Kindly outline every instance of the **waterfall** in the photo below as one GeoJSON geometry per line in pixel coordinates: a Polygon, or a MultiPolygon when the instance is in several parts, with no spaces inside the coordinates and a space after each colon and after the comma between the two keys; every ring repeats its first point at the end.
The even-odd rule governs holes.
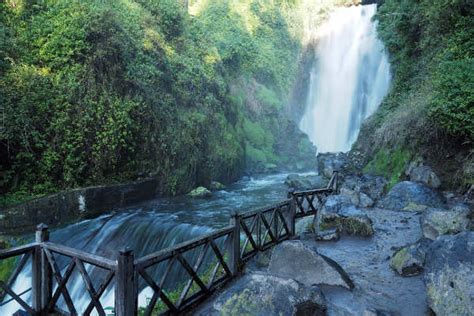
{"type": "Polygon", "coordinates": [[[376,4],[372,5],[354,6],[338,9],[331,14],[327,22],[319,29],[317,34],[318,42],[315,55],[316,60],[310,74],[310,85],[305,112],[300,123],[301,130],[308,134],[309,138],[317,147],[319,152],[347,152],[356,140],[362,121],[375,112],[388,90],[391,78],[388,59],[381,41],[377,38],[376,23],[372,18],[376,12],[376,4]]]}

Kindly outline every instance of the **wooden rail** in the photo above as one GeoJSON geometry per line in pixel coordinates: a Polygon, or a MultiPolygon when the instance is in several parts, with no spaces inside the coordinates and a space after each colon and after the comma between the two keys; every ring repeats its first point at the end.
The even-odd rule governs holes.
{"type": "Polygon", "coordinates": [[[235,277],[246,262],[258,253],[296,235],[295,223],[297,219],[305,216],[314,215],[320,210],[328,196],[337,192],[338,175],[335,171],[326,188],[303,191],[288,191],[288,199],[271,206],[240,214],[236,213],[232,215],[228,226],[192,240],[181,243],[135,260],[132,249],[119,250],[117,259],[113,260],[50,242],[47,225],[40,224],[37,228],[35,243],[0,251],[0,261],[17,257],[17,265],[8,280],[0,280],[0,310],[5,305],[15,300],[29,315],[79,315],[68,288],[73,273],[79,274],[84,283],[88,300],[85,310],[80,313],[84,315],[89,315],[94,312],[100,315],[106,315],[100,300],[106,291],[115,291],[115,315],[132,315],[179,314],[188,310],[206,298],[213,292],[235,277]],[[12,289],[15,280],[28,263],[31,263],[31,288],[21,293],[15,293],[12,289]],[[139,289],[149,287],[153,293],[146,306],[138,308],[139,289]],[[180,274],[179,280],[170,280],[172,274],[180,274]],[[30,301],[23,298],[31,292],[30,301]],[[59,259],[65,268],[59,268],[59,259]],[[97,270],[91,278],[92,268],[97,270]]]}

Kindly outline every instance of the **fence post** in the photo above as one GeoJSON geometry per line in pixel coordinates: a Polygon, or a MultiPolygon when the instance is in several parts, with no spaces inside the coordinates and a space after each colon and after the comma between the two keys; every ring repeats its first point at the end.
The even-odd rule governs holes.
{"type": "Polygon", "coordinates": [[[115,315],[120,316],[133,316],[137,315],[137,297],[138,293],[134,263],[134,254],[132,250],[128,248],[119,251],[117,262],[116,275],[115,298],[115,315]]]}
{"type": "Polygon", "coordinates": [[[237,275],[238,273],[240,262],[240,216],[237,212],[231,215],[230,223],[234,228],[231,241],[229,244],[229,250],[228,248],[229,256],[230,269],[233,276],[237,275]]]}
{"type": "Polygon", "coordinates": [[[290,189],[287,194],[287,198],[290,199],[289,210],[288,219],[289,217],[289,223],[290,237],[292,237],[296,235],[296,203],[293,194],[295,190],[294,189],[290,189]]]}
{"type": "Polygon", "coordinates": [[[33,253],[32,264],[33,262],[32,273],[32,297],[33,309],[41,315],[46,315],[47,313],[46,308],[47,304],[51,297],[52,293],[52,287],[51,268],[46,258],[41,243],[49,241],[49,235],[48,226],[42,223],[37,226],[35,236],[35,241],[40,244],[35,249],[33,253]]]}

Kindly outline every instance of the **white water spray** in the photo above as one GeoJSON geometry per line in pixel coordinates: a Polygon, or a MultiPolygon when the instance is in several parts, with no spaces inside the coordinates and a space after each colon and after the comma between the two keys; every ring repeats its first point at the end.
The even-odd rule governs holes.
{"type": "Polygon", "coordinates": [[[388,60],[382,42],[377,38],[376,29],[376,22],[371,20],[376,11],[376,5],[355,6],[338,9],[331,14],[328,21],[318,30],[318,41],[315,65],[311,72],[310,81],[310,87],[307,100],[306,110],[299,126],[317,147],[319,152],[331,152],[348,151],[356,140],[362,121],[375,112],[388,90],[390,82],[390,72],[388,60]]]}

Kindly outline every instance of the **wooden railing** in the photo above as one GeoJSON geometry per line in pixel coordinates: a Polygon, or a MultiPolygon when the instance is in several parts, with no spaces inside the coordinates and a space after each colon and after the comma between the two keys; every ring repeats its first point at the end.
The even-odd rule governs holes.
{"type": "Polygon", "coordinates": [[[232,215],[229,225],[211,233],[157,252],[135,259],[132,250],[127,249],[119,251],[116,261],[50,242],[47,226],[40,223],[37,229],[35,242],[24,246],[0,251],[0,260],[18,257],[16,268],[7,281],[0,280],[0,311],[5,304],[15,301],[29,314],[34,315],[60,314],[65,315],[78,315],[77,311],[68,288],[74,271],[82,277],[88,297],[87,307],[80,314],[89,315],[93,312],[100,315],[106,315],[100,300],[107,290],[115,292],[115,315],[134,315],[177,314],[187,311],[237,275],[245,263],[256,254],[296,235],[295,223],[298,218],[316,214],[323,205],[326,198],[337,191],[338,175],[335,171],[326,188],[304,191],[288,191],[288,199],[274,205],[240,214],[236,213],[232,215]],[[31,261],[31,288],[20,293],[16,293],[11,289],[14,282],[29,261],[31,261]],[[139,288],[150,287],[152,294],[145,307],[138,307],[139,288]],[[31,303],[21,297],[31,291],[31,303]],[[170,277],[180,275],[178,279],[170,277]],[[62,297],[62,304],[58,303],[62,297]]]}

